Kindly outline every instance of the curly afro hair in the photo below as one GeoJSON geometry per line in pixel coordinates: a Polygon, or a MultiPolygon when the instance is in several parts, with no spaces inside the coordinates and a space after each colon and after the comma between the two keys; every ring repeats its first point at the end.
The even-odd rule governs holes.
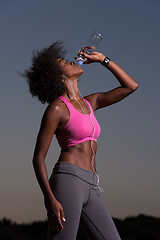
{"type": "Polygon", "coordinates": [[[22,75],[26,77],[26,78],[29,85],[30,93],[34,96],[38,97],[38,98],[43,104],[47,102],[47,103],[51,103],[53,100],[62,95],[65,93],[65,87],[62,81],[61,81],[63,73],[63,72],[56,60],[58,58],[64,58],[64,56],[66,52],[64,49],[61,41],[57,41],[51,45],[47,48],[44,48],[40,51],[33,51],[32,65],[27,71],[26,69],[24,74],[22,75]]]}

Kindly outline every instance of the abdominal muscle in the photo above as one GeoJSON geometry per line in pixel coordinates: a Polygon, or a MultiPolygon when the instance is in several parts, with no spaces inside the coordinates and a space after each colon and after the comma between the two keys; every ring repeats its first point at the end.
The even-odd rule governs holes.
{"type": "Polygon", "coordinates": [[[85,142],[72,146],[68,146],[66,149],[62,149],[61,152],[58,162],[66,162],[74,164],[80,167],[93,172],[96,171],[96,165],[95,158],[93,158],[93,167],[92,168],[91,161],[92,157],[93,157],[93,153],[92,149],[94,150],[95,154],[96,154],[97,147],[97,143],[94,141],[93,140],[91,144],[91,141],[85,141],[85,142]],[[93,169],[94,166],[94,171],[93,169]],[[91,146],[92,143],[92,147],[91,146]]]}

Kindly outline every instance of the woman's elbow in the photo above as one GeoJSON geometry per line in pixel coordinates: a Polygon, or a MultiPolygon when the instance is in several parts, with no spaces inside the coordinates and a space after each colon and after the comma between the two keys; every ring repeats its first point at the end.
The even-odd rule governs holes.
{"type": "Polygon", "coordinates": [[[134,87],[134,91],[137,90],[137,89],[139,86],[140,85],[136,82],[134,87]]]}
{"type": "Polygon", "coordinates": [[[32,163],[34,168],[38,167],[36,166],[39,165],[44,162],[44,159],[46,159],[42,156],[33,156],[32,163]]]}
{"type": "Polygon", "coordinates": [[[33,157],[32,162],[33,168],[35,169],[38,163],[39,162],[37,157],[33,157]]]}
{"type": "Polygon", "coordinates": [[[136,91],[139,86],[140,85],[136,82],[135,82],[130,89],[131,93],[135,91],[136,91]]]}

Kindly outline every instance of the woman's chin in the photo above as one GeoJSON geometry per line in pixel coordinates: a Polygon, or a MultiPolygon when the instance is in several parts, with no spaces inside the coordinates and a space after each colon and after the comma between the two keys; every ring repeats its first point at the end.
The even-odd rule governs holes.
{"type": "Polygon", "coordinates": [[[81,76],[83,74],[83,70],[80,65],[80,71],[81,69],[80,74],[81,76]]]}

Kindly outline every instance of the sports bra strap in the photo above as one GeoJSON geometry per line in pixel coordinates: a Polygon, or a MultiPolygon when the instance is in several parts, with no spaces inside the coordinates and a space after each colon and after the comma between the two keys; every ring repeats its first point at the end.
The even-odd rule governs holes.
{"type": "MultiPolygon", "coordinates": [[[[71,108],[79,112],[80,113],[66,98],[62,96],[57,97],[62,100],[66,105],[70,112],[71,108]]],[[[92,107],[88,101],[84,98],[80,98],[83,99],[85,101],[88,106],[90,110],[90,113],[86,115],[89,115],[93,113],[93,111],[92,107]]]]}
{"type": "Polygon", "coordinates": [[[65,103],[69,110],[70,110],[71,106],[72,108],[73,106],[65,97],[61,96],[57,97],[60,99],[65,103]]]}
{"type": "Polygon", "coordinates": [[[89,106],[91,113],[93,113],[93,109],[90,103],[84,98],[82,98],[87,104],[89,106]]]}

